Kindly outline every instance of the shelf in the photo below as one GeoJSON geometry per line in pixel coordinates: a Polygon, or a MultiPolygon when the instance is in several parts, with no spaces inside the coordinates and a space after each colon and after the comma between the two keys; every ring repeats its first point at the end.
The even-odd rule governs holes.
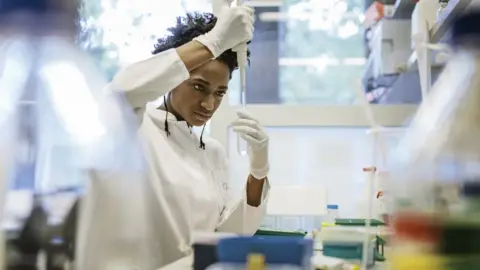
{"type": "MultiPolygon", "coordinates": [[[[463,13],[472,1],[473,0],[450,0],[448,5],[444,12],[440,16],[438,21],[435,25],[430,32],[433,42],[439,42],[444,37],[448,30],[448,26],[451,22],[455,15],[463,13]]],[[[417,1],[413,0],[395,0],[395,9],[392,18],[395,19],[410,19],[414,9],[417,1]]]]}
{"type": "Polygon", "coordinates": [[[421,99],[420,81],[418,72],[416,71],[401,73],[391,87],[377,100],[376,104],[416,104],[420,103],[421,99]]]}
{"type": "MultiPolygon", "coordinates": [[[[378,99],[376,103],[381,104],[419,104],[422,99],[419,72],[417,71],[409,71],[399,75],[398,78],[392,86],[386,92],[383,96],[378,99]]],[[[432,67],[432,83],[436,80],[441,72],[442,68],[440,67],[432,67]]]]}
{"type": "MultiPolygon", "coordinates": [[[[437,22],[430,31],[430,43],[446,43],[448,40],[448,34],[449,26],[455,17],[456,16],[465,12],[468,6],[473,0],[450,0],[449,4],[443,13],[442,13],[437,22]]],[[[413,52],[407,61],[407,69],[412,70],[417,69],[417,56],[415,52],[413,52]]],[[[434,59],[435,52],[432,59],[434,59]]]]}
{"type": "MultiPolygon", "coordinates": [[[[398,78],[393,85],[377,102],[381,104],[419,103],[421,99],[421,95],[419,83],[417,60],[417,56],[414,51],[406,61],[406,72],[399,75],[398,78]]],[[[430,29],[430,43],[444,43],[448,41],[449,37],[449,26],[457,15],[464,13],[473,0],[450,0],[445,10],[440,15],[436,24],[430,29]]],[[[395,4],[396,7],[393,18],[410,18],[415,4],[412,0],[397,0],[395,4]]],[[[435,82],[436,78],[442,69],[442,65],[438,64],[432,63],[432,83],[435,82]]],[[[371,59],[368,59],[364,76],[372,72],[371,59]]],[[[435,59],[435,51],[432,55],[432,60],[435,59]]]]}

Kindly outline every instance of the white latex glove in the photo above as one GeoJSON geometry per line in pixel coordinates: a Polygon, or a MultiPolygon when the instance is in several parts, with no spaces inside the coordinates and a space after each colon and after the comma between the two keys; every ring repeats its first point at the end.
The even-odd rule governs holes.
{"type": "Polygon", "coordinates": [[[215,58],[222,54],[223,52],[236,46],[245,43],[253,38],[254,26],[253,28],[254,18],[254,10],[251,6],[243,5],[242,6],[230,7],[226,6],[220,9],[220,13],[216,15],[218,19],[213,29],[209,32],[193,39],[201,43],[209,49],[215,58]]]}
{"type": "Polygon", "coordinates": [[[244,110],[239,110],[237,113],[238,117],[232,124],[233,130],[241,136],[248,144],[248,153],[250,160],[250,174],[257,179],[263,179],[267,176],[269,171],[268,148],[269,137],[268,136],[256,118],[250,113],[244,110]]]}

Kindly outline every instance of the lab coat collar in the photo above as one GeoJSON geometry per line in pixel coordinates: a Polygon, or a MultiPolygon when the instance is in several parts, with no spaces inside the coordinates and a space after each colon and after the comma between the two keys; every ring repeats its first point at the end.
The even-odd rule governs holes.
{"type": "Polygon", "coordinates": [[[203,166],[208,166],[208,159],[206,159],[206,153],[200,146],[201,141],[199,136],[189,127],[186,121],[178,121],[175,116],[171,113],[161,110],[154,104],[148,104],[146,108],[146,112],[151,120],[155,126],[158,132],[165,133],[165,120],[169,121],[168,122],[168,129],[171,134],[167,140],[178,147],[178,149],[182,149],[186,153],[188,153],[197,157],[198,161],[202,162],[203,166]]]}
{"type": "Polygon", "coordinates": [[[192,127],[185,121],[183,120],[177,120],[176,116],[170,112],[168,112],[160,109],[159,110],[157,105],[153,103],[149,103],[148,105],[147,103],[147,112],[154,120],[156,126],[163,129],[165,126],[165,119],[166,117],[169,124],[170,125],[174,125],[180,129],[181,130],[187,132],[191,134],[193,133],[192,127]]]}

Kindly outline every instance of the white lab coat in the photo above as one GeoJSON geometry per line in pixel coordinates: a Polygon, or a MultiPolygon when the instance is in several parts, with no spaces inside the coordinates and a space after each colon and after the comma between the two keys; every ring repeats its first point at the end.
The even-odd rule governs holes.
{"type": "MultiPolygon", "coordinates": [[[[192,231],[212,232],[217,231],[252,235],[258,229],[266,211],[266,201],[270,184],[265,184],[262,203],[259,207],[252,207],[246,204],[246,193],[243,191],[243,197],[236,200],[230,195],[228,180],[229,176],[226,152],[223,146],[215,140],[204,135],[205,151],[200,148],[200,138],[187,125],[186,121],[177,121],[174,115],[158,109],[151,103],[177,86],[189,77],[189,72],[175,50],[171,49],[145,60],[129,66],[119,72],[109,86],[110,90],[124,92],[127,100],[133,107],[139,120],[141,121],[140,134],[144,142],[146,159],[148,166],[148,179],[155,197],[151,202],[158,204],[158,218],[164,220],[159,222],[161,236],[162,262],[156,267],[161,267],[189,254],[192,241],[192,231]],[[171,135],[167,137],[164,127],[166,117],[171,135]]],[[[248,172],[244,172],[247,180],[248,172]]]]}

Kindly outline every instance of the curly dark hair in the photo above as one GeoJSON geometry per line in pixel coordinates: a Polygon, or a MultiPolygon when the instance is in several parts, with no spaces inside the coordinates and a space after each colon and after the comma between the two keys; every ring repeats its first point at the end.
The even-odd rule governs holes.
{"type": "MultiPolygon", "coordinates": [[[[166,29],[171,33],[163,38],[159,38],[154,46],[152,54],[156,54],[172,48],[176,48],[185,44],[197,37],[210,31],[215,25],[218,18],[211,13],[196,13],[188,13],[183,17],[177,17],[176,26],[166,29]]],[[[229,49],[221,54],[217,59],[226,64],[229,68],[231,73],[238,68],[237,57],[236,53],[229,49]]],[[[250,51],[247,51],[248,63],[249,61],[250,51]]]]}

